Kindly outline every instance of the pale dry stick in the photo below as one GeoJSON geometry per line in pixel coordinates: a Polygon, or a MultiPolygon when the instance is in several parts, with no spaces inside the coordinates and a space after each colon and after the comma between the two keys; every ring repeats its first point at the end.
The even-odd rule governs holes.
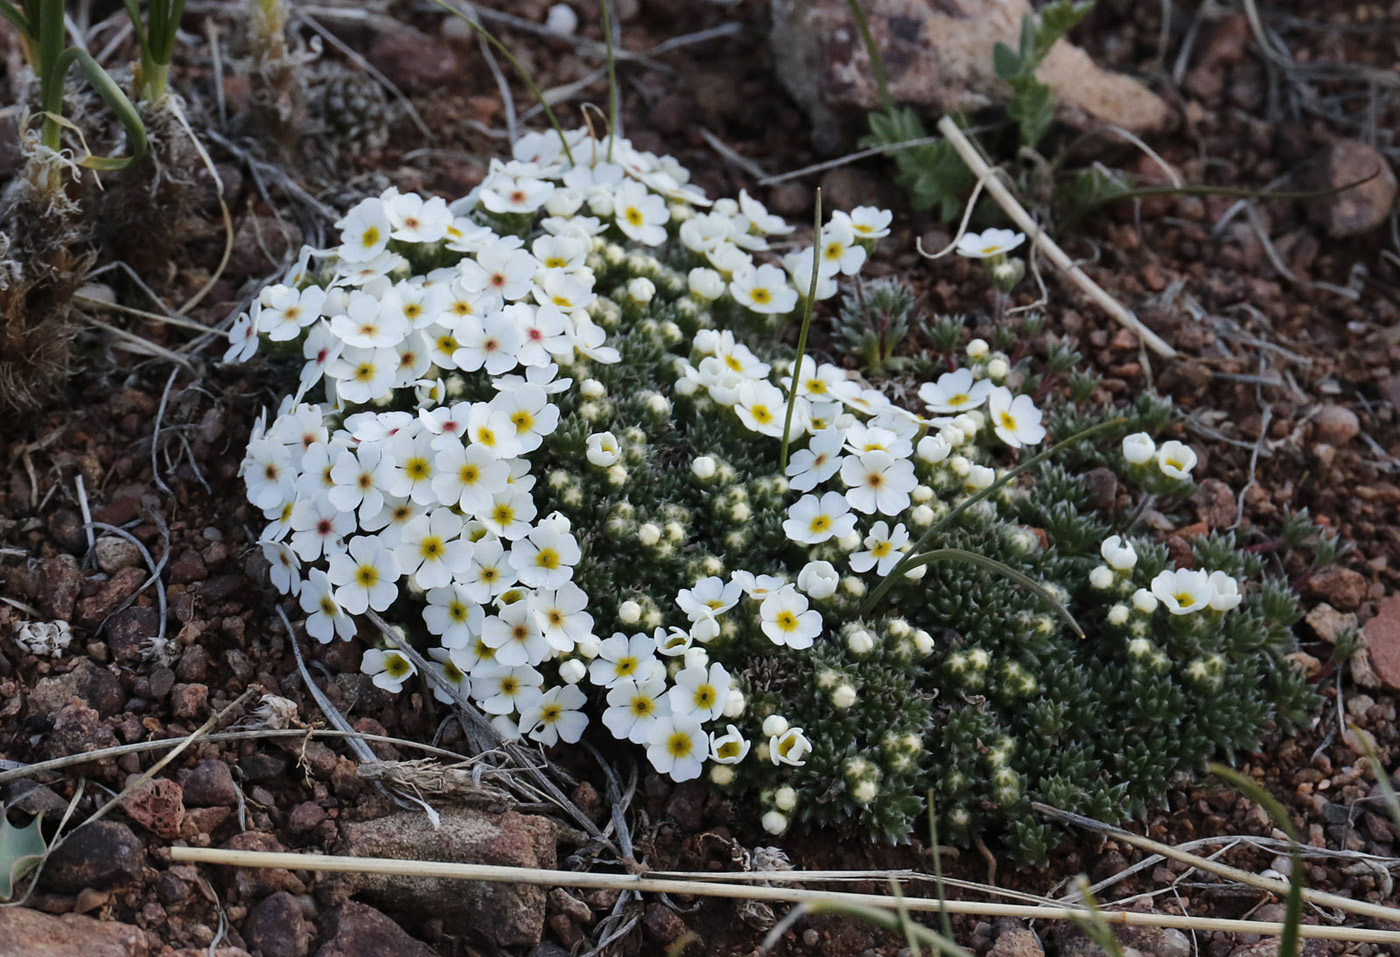
{"type": "Polygon", "coordinates": [[[206,21],[206,32],[211,54],[211,65],[217,111],[221,126],[227,126],[228,120],[226,96],[224,88],[224,75],[222,53],[220,41],[220,31],[215,19],[211,18],[206,21]]]}
{"type": "MultiPolygon", "coordinates": [[[[1098,833],[1108,835],[1142,849],[1182,862],[1200,869],[1286,898],[1290,891],[1289,883],[1260,876],[1252,872],[1217,863],[1208,859],[1099,821],[1032,801],[1032,809],[1060,821],[1076,825],[1098,833]]],[[[1302,891],[1303,899],[1318,906],[1326,906],[1366,917],[1393,922],[1400,922],[1400,909],[1352,899],[1304,887],[1302,891]]]]}
{"type": "Polygon", "coordinates": [[[221,278],[231,259],[235,238],[231,214],[225,200],[224,184],[210,155],[193,130],[184,111],[181,99],[177,96],[169,96],[167,100],[167,107],[189,139],[211,177],[215,187],[225,233],[225,243],[220,261],[214,271],[206,281],[177,311],[181,315],[186,314],[204,299],[221,278]]]}
{"type": "Polygon", "coordinates": [[[173,363],[187,370],[192,375],[197,375],[197,370],[188,359],[166,348],[128,331],[112,325],[85,313],[79,312],[79,317],[88,324],[129,343],[129,351],[153,356],[173,363]]]}
{"type": "Polygon", "coordinates": [[[415,667],[431,686],[449,696],[461,715],[465,715],[472,728],[504,750],[516,764],[559,808],[576,822],[589,837],[616,853],[617,849],[592,820],[580,810],[540,768],[530,760],[526,749],[516,743],[505,741],[496,729],[461,693],[457,688],[440,673],[378,613],[371,609],[366,612],[366,617],[415,667]]]}
{"type": "MultiPolygon", "coordinates": [[[[26,764],[0,759],[0,785],[16,780],[57,771],[72,766],[129,754],[160,750],[178,745],[181,739],[172,738],[137,742],[65,756],[33,764],[26,764]]],[[[204,740],[211,742],[238,741],[277,738],[360,738],[364,740],[420,750],[425,753],[458,761],[468,760],[465,756],[421,743],[389,736],[321,729],[248,729],[207,735],[204,740]]],[[[39,615],[39,611],[0,595],[0,600],[16,606],[35,616],[39,615]]]]}
{"type": "Polygon", "coordinates": [[[123,313],[158,323],[205,333],[211,332],[210,327],[177,316],[152,312],[89,296],[78,293],[72,298],[76,301],[102,309],[123,313]]]}
{"type": "Polygon", "coordinates": [[[102,522],[93,521],[86,523],[88,527],[101,529],[116,535],[135,545],[145,561],[151,576],[129,597],[118,607],[117,611],[124,609],[130,605],[140,593],[153,583],[157,586],[158,611],[159,615],[158,633],[155,639],[156,646],[163,646],[166,631],[167,601],[164,584],[159,577],[169,557],[168,532],[166,536],[167,547],[159,562],[155,561],[145,544],[125,529],[102,522]]]}
{"type": "Polygon", "coordinates": [[[484,35],[477,34],[478,46],[501,95],[506,126],[507,142],[513,147],[518,139],[518,131],[517,110],[514,98],[508,82],[498,63],[493,50],[484,35]]]}
{"type": "Polygon", "coordinates": [[[700,127],[699,132],[709,146],[723,158],[735,166],[746,175],[756,180],[761,180],[766,174],[763,169],[754,162],[736,151],[707,128],[700,127]]]}
{"type": "MultiPolygon", "coordinates": [[[[238,851],[213,848],[171,847],[172,861],[248,867],[496,882],[548,887],[630,890],[642,893],[660,893],[783,902],[822,901],[895,909],[897,902],[892,896],[718,882],[659,879],[648,875],[569,871],[489,865],[273,852],[238,851]]],[[[902,905],[913,911],[1050,920],[1070,920],[1089,917],[1094,913],[1085,907],[1011,905],[992,902],[905,898],[902,905]]],[[[1105,923],[1129,926],[1209,930],[1277,936],[1283,933],[1284,924],[1277,922],[1196,918],[1166,914],[1130,912],[1099,912],[1105,923]]],[[[1320,925],[1304,925],[1298,929],[1302,938],[1400,944],[1400,932],[1347,927],[1333,928],[1320,925]]],[[[791,879],[800,879],[800,872],[790,872],[791,879]]]]}
{"type": "Polygon", "coordinates": [[[845,166],[863,159],[895,152],[920,146],[932,145],[943,142],[945,138],[941,135],[917,138],[896,143],[873,147],[790,171],[771,175],[758,180],[759,186],[770,186],[807,175],[845,166]]]}
{"type": "Polygon", "coordinates": [[[966,232],[971,217],[981,193],[985,186],[984,182],[980,178],[975,185],[973,191],[965,205],[963,217],[955,234],[944,248],[936,253],[930,253],[922,248],[922,237],[916,237],[916,249],[925,259],[936,260],[954,251],[966,232]]]}
{"type": "Polygon", "coordinates": [[[990,195],[1024,233],[1043,248],[1047,257],[1089,298],[1118,322],[1136,333],[1153,352],[1162,357],[1175,358],[1177,351],[1145,326],[1134,314],[1111,297],[1081,269],[1070,258],[1035,222],[1009,191],[951,118],[946,116],[938,122],[938,127],[979,181],[984,182],[990,195]]]}
{"type": "Polygon", "coordinates": [[[83,520],[88,552],[92,552],[95,547],[95,536],[93,530],[91,512],[82,474],[79,469],[74,476],[77,495],[83,520]]]}
{"type": "Polygon", "coordinates": [[[161,477],[158,459],[158,451],[160,443],[161,426],[170,393],[179,372],[178,368],[172,369],[164,389],[157,411],[154,426],[151,447],[151,461],[154,481],[157,487],[167,495],[171,494],[171,490],[161,477]]]}

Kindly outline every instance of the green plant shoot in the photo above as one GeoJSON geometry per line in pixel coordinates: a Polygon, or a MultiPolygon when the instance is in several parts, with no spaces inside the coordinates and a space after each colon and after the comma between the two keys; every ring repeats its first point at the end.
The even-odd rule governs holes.
{"type": "Polygon", "coordinates": [[[185,0],[150,0],[145,19],[141,14],[137,0],[124,0],[141,52],[140,62],[136,76],[136,87],[138,100],[158,104],[164,100],[168,92],[168,81],[176,36],[185,6],[185,0]]]}

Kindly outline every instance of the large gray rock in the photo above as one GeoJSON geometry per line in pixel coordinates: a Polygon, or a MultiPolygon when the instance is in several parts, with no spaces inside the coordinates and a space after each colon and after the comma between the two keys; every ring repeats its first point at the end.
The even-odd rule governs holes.
{"type": "MultiPolygon", "coordinates": [[[[553,869],[556,865],[555,846],[557,833],[554,823],[546,818],[509,811],[497,814],[465,808],[442,810],[441,827],[435,831],[422,811],[404,811],[371,821],[345,824],[343,841],[336,853],[356,857],[376,857],[553,869]]],[[[441,919],[448,934],[475,933],[502,947],[539,944],[546,917],[546,890],[540,887],[488,882],[357,874],[338,879],[344,895],[361,897],[413,923],[431,917],[441,919]]]]}
{"type": "MultiPolygon", "coordinates": [[[[970,112],[1007,101],[1010,89],[995,74],[992,54],[998,41],[1016,48],[1023,16],[1031,10],[1028,0],[863,0],[873,39],[882,54],[893,99],[924,108],[932,115],[954,112],[970,112]]],[[[842,116],[876,109],[881,105],[870,62],[846,0],[771,0],[773,15],[772,48],[781,81],[814,122],[819,139],[831,139],[842,116]]],[[[1139,133],[1159,131],[1171,124],[1173,112],[1166,102],[1133,78],[1097,67],[1085,51],[1062,39],[1047,55],[1036,74],[1055,93],[1057,118],[1082,129],[1108,123],[1139,133]]]]}

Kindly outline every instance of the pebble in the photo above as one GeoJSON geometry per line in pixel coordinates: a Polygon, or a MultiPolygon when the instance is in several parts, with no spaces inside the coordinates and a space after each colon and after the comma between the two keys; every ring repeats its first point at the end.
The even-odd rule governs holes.
{"type": "Polygon", "coordinates": [[[381,957],[386,954],[395,957],[434,957],[435,952],[426,945],[412,937],[390,918],[372,907],[355,901],[348,901],[326,921],[326,941],[317,952],[317,957],[381,957]]]}
{"type": "Polygon", "coordinates": [[[1366,598],[1369,590],[1367,581],[1362,575],[1354,570],[1337,565],[1333,565],[1323,569],[1307,581],[1305,588],[1310,596],[1322,599],[1341,611],[1355,611],[1366,598]]]}
{"type": "Polygon", "coordinates": [[[97,539],[95,543],[95,556],[99,568],[109,574],[114,574],[124,568],[141,566],[144,560],[140,548],[132,542],[118,536],[108,535],[97,539]]]}
{"type": "Polygon", "coordinates": [[[242,935],[251,946],[265,957],[306,957],[316,936],[315,926],[303,917],[301,906],[293,895],[285,891],[278,891],[266,897],[251,908],[241,928],[242,935]]]}
{"type": "Polygon", "coordinates": [[[102,820],[79,827],[51,854],[41,876],[41,883],[48,889],[74,895],[85,888],[106,889],[136,880],[141,874],[146,855],[143,843],[126,825],[116,821],[102,820]]]}
{"type": "Polygon", "coordinates": [[[87,534],[81,517],[77,512],[70,509],[62,509],[55,512],[48,521],[48,532],[55,542],[67,552],[77,555],[83,555],[87,549],[87,534]]]}
{"type": "Polygon", "coordinates": [[[1343,405],[1329,404],[1320,407],[1314,419],[1314,440],[1336,447],[1341,447],[1360,432],[1360,422],[1355,412],[1343,405]]]}
{"type": "Polygon", "coordinates": [[[396,29],[376,31],[368,53],[369,61],[402,91],[409,93],[423,93],[436,90],[446,92],[443,88],[455,85],[461,74],[461,65],[453,50],[414,31],[396,29]]]}
{"type": "Polygon", "coordinates": [[[43,747],[44,755],[51,758],[92,751],[115,746],[118,742],[112,730],[105,725],[100,714],[81,703],[70,703],[60,709],[54,719],[54,726],[43,747]]]}
{"type": "Polygon", "coordinates": [[[1339,139],[1328,146],[1321,156],[1318,171],[1314,174],[1312,188],[1320,190],[1334,190],[1352,183],[1359,183],[1349,189],[1314,198],[1307,205],[1309,220],[1325,227],[1331,237],[1337,239],[1363,235],[1385,223],[1396,205],[1397,180],[1386,158],[1372,146],[1358,140],[1339,139]]]}
{"type": "Polygon", "coordinates": [[[123,803],[127,816],[136,823],[161,838],[172,840],[180,836],[185,810],[181,785],[171,779],[155,779],[128,797],[123,803]]]}
{"type": "Polygon", "coordinates": [[[1304,620],[1312,629],[1318,638],[1330,644],[1335,644],[1339,635],[1348,630],[1354,630],[1357,626],[1357,619],[1355,614],[1339,612],[1330,605],[1323,602],[1308,612],[1304,620]]]}
{"type": "Polygon", "coordinates": [[[652,902],[646,906],[642,921],[643,929],[647,937],[654,942],[664,946],[680,938],[686,931],[684,920],[672,910],[659,902],[652,902]]]}
{"type": "Polygon", "coordinates": [[[136,592],[146,580],[147,574],[145,568],[125,568],[120,570],[102,585],[97,593],[78,602],[75,623],[83,628],[92,628],[98,625],[136,592]]]}
{"type": "Polygon", "coordinates": [[[61,554],[43,560],[40,567],[40,590],[37,597],[40,610],[54,619],[72,621],[77,598],[83,583],[83,576],[75,558],[68,554],[61,554]]]}
{"type": "Polygon", "coordinates": [[[312,831],[323,821],[327,819],[327,813],[321,805],[313,801],[306,801],[293,806],[288,819],[288,828],[294,833],[306,833],[312,831]]]}
{"type": "Polygon", "coordinates": [[[159,617],[156,609],[146,606],[133,606],[112,615],[103,631],[109,653],[116,662],[129,665],[138,662],[150,641],[159,632],[159,617]]]}
{"type": "Polygon", "coordinates": [[[1045,951],[1037,935],[1031,930],[1024,928],[1013,928],[1004,931],[999,935],[988,953],[988,957],[1043,957],[1045,951]]]}
{"type": "Polygon", "coordinates": [[[174,584],[191,584],[204,581],[208,576],[207,568],[199,552],[193,549],[186,549],[169,568],[169,583],[174,584]]]}
{"type": "Polygon", "coordinates": [[[146,934],[138,927],[112,920],[100,920],[75,914],[51,915],[26,907],[11,906],[0,908],[0,940],[6,954],[26,954],[37,957],[145,957],[150,953],[146,934]]]}
{"type": "Polygon", "coordinates": [[[207,710],[209,691],[207,685],[191,683],[192,684],[175,684],[171,690],[171,712],[174,717],[184,719],[202,718],[207,710]]]}
{"type": "Polygon", "coordinates": [[[208,759],[201,761],[192,768],[181,772],[179,779],[184,789],[186,802],[191,806],[202,807],[235,807],[238,802],[239,791],[228,766],[222,759],[208,759]]]}
{"type": "Polygon", "coordinates": [[[105,718],[121,712],[126,700],[126,695],[117,676],[87,659],[82,659],[68,673],[39,680],[28,698],[29,713],[35,715],[53,715],[75,697],[105,718]]]}
{"type": "Polygon", "coordinates": [[[1390,596],[1380,602],[1376,615],[1362,627],[1362,640],[1367,652],[1372,670],[1386,686],[1392,689],[1400,689],[1400,596],[1390,596]]]}

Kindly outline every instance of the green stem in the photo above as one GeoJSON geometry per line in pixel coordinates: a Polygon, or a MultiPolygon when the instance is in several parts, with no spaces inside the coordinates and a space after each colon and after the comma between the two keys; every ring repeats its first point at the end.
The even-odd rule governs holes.
{"type": "Polygon", "coordinates": [[[986,488],[962,501],[941,519],[933,524],[914,544],[911,549],[870,595],[860,610],[859,617],[867,617],[879,601],[911,566],[915,555],[919,553],[934,535],[946,527],[969,508],[997,493],[1000,489],[1026,472],[1060,451],[1104,431],[1123,425],[1127,419],[1118,417],[1085,429],[1030,458],[1004,475],[986,488]]]}
{"type": "Polygon", "coordinates": [[[859,0],[847,0],[849,6],[871,63],[871,69],[884,110],[888,113],[894,110],[894,102],[889,88],[883,59],[870,31],[868,20],[859,0]]]}
{"type": "Polygon", "coordinates": [[[608,162],[612,162],[613,144],[617,129],[617,119],[620,112],[620,93],[617,85],[615,53],[613,42],[613,32],[610,5],[609,0],[600,0],[603,30],[606,46],[606,61],[609,89],[609,109],[608,146],[606,156],[608,162]]]}
{"type": "Polygon", "coordinates": [[[59,71],[58,62],[63,52],[66,39],[66,31],[63,0],[42,0],[39,10],[38,55],[37,73],[41,87],[41,98],[46,115],[42,131],[42,143],[47,148],[57,150],[61,148],[61,129],[56,118],[61,115],[66,70],[59,71]]]}
{"type": "Polygon", "coordinates": [[[463,20],[511,64],[543,111],[559,138],[565,155],[572,165],[575,161],[562,128],[555,114],[538,86],[511,51],[482,24],[476,19],[453,6],[445,0],[433,0],[434,4],[451,14],[463,20]]]}
{"type": "Polygon", "coordinates": [[[812,274],[804,307],[804,312],[791,379],[780,452],[780,469],[785,472],[788,460],[789,442],[798,388],[798,381],[805,355],[819,277],[821,257],[821,232],[822,208],[821,189],[817,188],[815,198],[813,258],[812,274]]]}

